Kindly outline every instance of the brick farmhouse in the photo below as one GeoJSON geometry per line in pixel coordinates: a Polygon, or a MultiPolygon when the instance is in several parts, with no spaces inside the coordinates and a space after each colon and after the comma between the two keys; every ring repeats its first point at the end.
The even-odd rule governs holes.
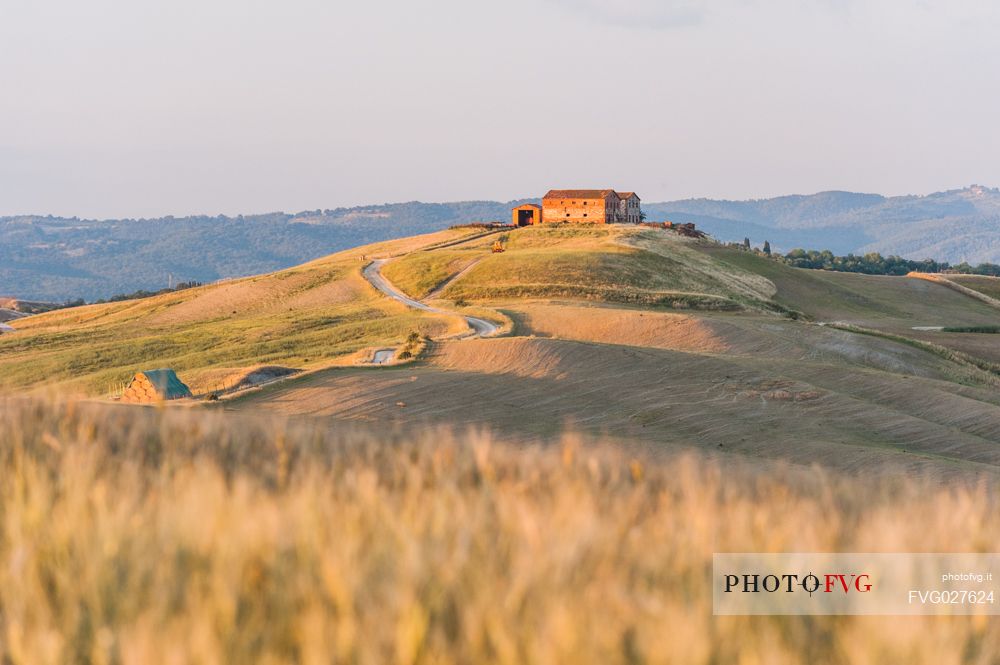
{"type": "Polygon", "coordinates": [[[543,198],[541,207],[536,204],[525,204],[514,208],[512,212],[512,223],[517,226],[525,226],[549,222],[595,223],[639,223],[642,216],[639,197],[633,192],[617,192],[611,188],[602,190],[550,190],[543,198]]]}

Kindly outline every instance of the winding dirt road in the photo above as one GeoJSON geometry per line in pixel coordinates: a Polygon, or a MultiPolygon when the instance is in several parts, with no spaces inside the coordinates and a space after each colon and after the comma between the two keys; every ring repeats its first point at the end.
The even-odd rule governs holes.
{"type": "Polygon", "coordinates": [[[381,274],[381,267],[390,259],[376,259],[363,269],[363,274],[367,281],[374,287],[386,295],[410,307],[429,312],[463,316],[472,331],[471,336],[478,337],[490,337],[496,335],[499,331],[499,326],[491,322],[481,318],[463,315],[453,311],[431,306],[407,296],[399,290],[381,274]]]}

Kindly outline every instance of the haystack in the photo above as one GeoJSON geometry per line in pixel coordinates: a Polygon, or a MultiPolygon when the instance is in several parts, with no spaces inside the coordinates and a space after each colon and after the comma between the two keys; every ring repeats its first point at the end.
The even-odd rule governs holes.
{"type": "Polygon", "coordinates": [[[183,398],[192,396],[189,387],[183,383],[172,369],[158,369],[138,372],[129,382],[121,398],[121,402],[140,403],[148,403],[183,398]]]}

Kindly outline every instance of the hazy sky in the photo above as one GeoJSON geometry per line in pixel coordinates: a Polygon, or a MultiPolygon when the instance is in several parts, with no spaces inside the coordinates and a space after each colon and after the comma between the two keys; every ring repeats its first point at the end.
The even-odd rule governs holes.
{"type": "Polygon", "coordinates": [[[976,184],[1000,185],[1000,3],[990,0],[422,0],[0,0],[0,214],[32,213],[108,217],[286,211],[418,199],[428,201],[539,196],[549,187],[606,186],[636,190],[647,201],[697,196],[743,198],[844,188],[900,195],[976,184]]]}

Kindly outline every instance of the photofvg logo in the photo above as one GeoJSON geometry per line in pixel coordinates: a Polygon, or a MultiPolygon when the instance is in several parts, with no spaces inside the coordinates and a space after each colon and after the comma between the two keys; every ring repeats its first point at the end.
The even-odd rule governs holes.
{"type": "Polygon", "coordinates": [[[843,614],[872,615],[939,615],[1000,614],[993,574],[1000,566],[1000,554],[852,553],[716,553],[713,558],[713,605],[715,615],[820,615],[843,614]]]}
{"type": "Polygon", "coordinates": [[[854,591],[865,593],[872,591],[871,575],[864,573],[826,573],[820,576],[810,572],[804,575],[794,574],[746,574],[740,575],[728,573],[725,577],[725,593],[736,591],[745,593],[774,592],[783,591],[790,593],[801,591],[811,594],[820,592],[824,593],[849,592],[854,591]]]}

